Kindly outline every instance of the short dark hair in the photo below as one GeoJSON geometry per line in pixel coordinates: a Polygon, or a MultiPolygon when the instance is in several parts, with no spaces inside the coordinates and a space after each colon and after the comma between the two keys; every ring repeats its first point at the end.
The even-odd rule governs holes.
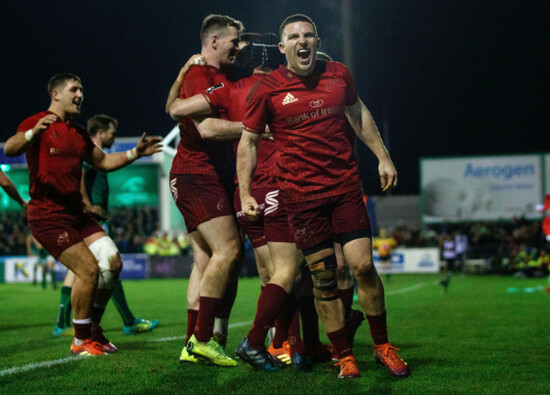
{"type": "Polygon", "coordinates": [[[81,78],[76,75],[72,73],[59,73],[50,78],[49,82],[48,83],[48,93],[51,98],[51,96],[53,91],[60,86],[64,86],[65,85],[67,81],[77,81],[81,83],[81,78]]]}
{"type": "Polygon", "coordinates": [[[98,132],[98,131],[102,130],[106,131],[111,123],[118,129],[118,120],[113,117],[103,114],[97,114],[88,119],[87,124],[87,130],[91,136],[95,136],[98,132]]]}
{"type": "Polygon", "coordinates": [[[310,23],[313,27],[315,35],[318,36],[316,26],[312,19],[308,16],[304,14],[295,14],[287,17],[280,26],[279,30],[279,34],[282,40],[282,36],[284,28],[289,24],[297,22],[305,22],[310,23]]]}
{"type": "Polygon", "coordinates": [[[200,35],[201,43],[205,44],[207,39],[213,34],[216,33],[222,37],[226,32],[221,29],[225,29],[230,26],[235,27],[239,33],[245,28],[242,22],[226,15],[209,14],[203,21],[201,27],[200,35]]]}

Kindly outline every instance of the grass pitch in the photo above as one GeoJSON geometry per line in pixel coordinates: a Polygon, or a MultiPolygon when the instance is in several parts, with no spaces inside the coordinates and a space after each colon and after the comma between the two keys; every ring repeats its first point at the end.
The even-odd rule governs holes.
{"type": "MultiPolygon", "coordinates": [[[[419,393],[449,393],[488,394],[549,393],[548,375],[550,363],[550,294],[539,290],[549,285],[547,279],[514,279],[510,277],[455,275],[446,294],[441,288],[438,275],[394,275],[388,283],[385,279],[389,334],[391,342],[401,349],[401,355],[411,366],[411,378],[396,379],[384,368],[374,363],[368,326],[365,322],[356,335],[355,348],[362,377],[355,380],[337,380],[338,369],[330,363],[317,365],[312,373],[295,372],[290,369],[273,373],[254,372],[250,366],[241,363],[237,368],[220,368],[202,364],[179,364],[178,359],[183,343],[186,319],[185,293],[187,280],[168,280],[126,281],[124,286],[130,306],[136,316],[160,319],[160,326],[151,333],[129,336],[122,334],[122,323],[114,306],[108,307],[103,324],[107,337],[121,350],[118,354],[93,358],[69,358],[70,338],[52,338],[59,300],[59,291],[45,290],[29,284],[0,284],[0,393],[135,393],[252,394],[419,393]]],[[[227,350],[229,355],[246,334],[253,319],[259,288],[258,279],[242,279],[230,323],[231,327],[227,350]]]]}

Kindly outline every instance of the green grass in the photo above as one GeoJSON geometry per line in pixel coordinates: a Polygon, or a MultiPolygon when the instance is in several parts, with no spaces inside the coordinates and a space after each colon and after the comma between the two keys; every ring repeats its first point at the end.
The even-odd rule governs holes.
{"type": "MultiPolygon", "coordinates": [[[[549,393],[548,377],[550,356],[550,294],[544,292],[524,293],[507,293],[508,287],[548,286],[548,281],[494,276],[455,276],[447,293],[443,293],[436,275],[395,275],[386,285],[389,334],[393,344],[402,349],[401,354],[411,367],[412,375],[406,379],[396,379],[385,369],[374,363],[368,326],[363,324],[357,334],[355,348],[362,377],[356,380],[337,380],[337,369],[329,363],[317,365],[313,372],[299,373],[289,369],[271,374],[253,371],[248,365],[241,364],[236,368],[221,368],[205,365],[179,365],[178,358],[184,340],[166,338],[184,335],[186,316],[185,295],[187,280],[164,280],[126,281],[124,285],[132,309],[137,316],[160,319],[160,326],[152,333],[128,337],[121,332],[122,324],[114,306],[108,307],[103,323],[107,337],[121,349],[118,354],[103,357],[79,359],[49,367],[37,367],[15,373],[6,373],[6,369],[67,358],[70,338],[52,338],[60,292],[24,284],[0,284],[0,393],[12,394],[27,393],[191,393],[195,394],[236,393],[248,394],[361,393],[442,393],[494,394],[509,393],[549,393]]],[[[240,282],[238,295],[231,319],[232,326],[228,343],[229,355],[246,334],[252,321],[259,290],[258,279],[244,279],[240,282]]]]}

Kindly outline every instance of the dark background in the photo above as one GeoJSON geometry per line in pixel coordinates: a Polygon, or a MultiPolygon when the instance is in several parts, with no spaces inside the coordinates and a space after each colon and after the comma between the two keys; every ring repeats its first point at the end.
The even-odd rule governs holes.
{"type": "MultiPolygon", "coordinates": [[[[549,121],[550,1],[350,0],[352,11],[351,33],[354,61],[351,65],[359,94],[373,114],[382,133],[386,122],[389,137],[386,141],[399,172],[399,185],[394,194],[418,193],[418,158],[422,156],[473,155],[539,152],[550,150],[549,121]]],[[[0,1],[1,87],[0,141],[5,141],[24,118],[48,107],[47,81],[55,73],[69,71],[81,76],[85,89],[85,99],[80,123],[95,113],[106,113],[120,119],[119,136],[138,136],[142,131],[164,135],[175,125],[163,111],[166,95],[180,68],[191,54],[200,52],[199,31],[202,19],[209,13],[227,14],[243,21],[248,31],[276,32],[284,17],[297,12],[306,13],[316,21],[323,49],[336,60],[343,61],[340,4],[338,0],[257,2],[253,1],[181,1],[170,0],[144,1],[0,1]]],[[[377,194],[376,161],[363,147],[359,152],[359,161],[367,193],[377,194]]]]}

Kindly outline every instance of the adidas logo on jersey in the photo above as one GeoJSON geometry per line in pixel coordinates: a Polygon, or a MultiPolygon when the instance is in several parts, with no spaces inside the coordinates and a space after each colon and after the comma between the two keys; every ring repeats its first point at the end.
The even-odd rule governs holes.
{"type": "Polygon", "coordinates": [[[291,103],[299,101],[298,100],[298,99],[294,97],[291,93],[287,93],[287,94],[283,100],[282,103],[282,105],[286,105],[291,103]]]}

